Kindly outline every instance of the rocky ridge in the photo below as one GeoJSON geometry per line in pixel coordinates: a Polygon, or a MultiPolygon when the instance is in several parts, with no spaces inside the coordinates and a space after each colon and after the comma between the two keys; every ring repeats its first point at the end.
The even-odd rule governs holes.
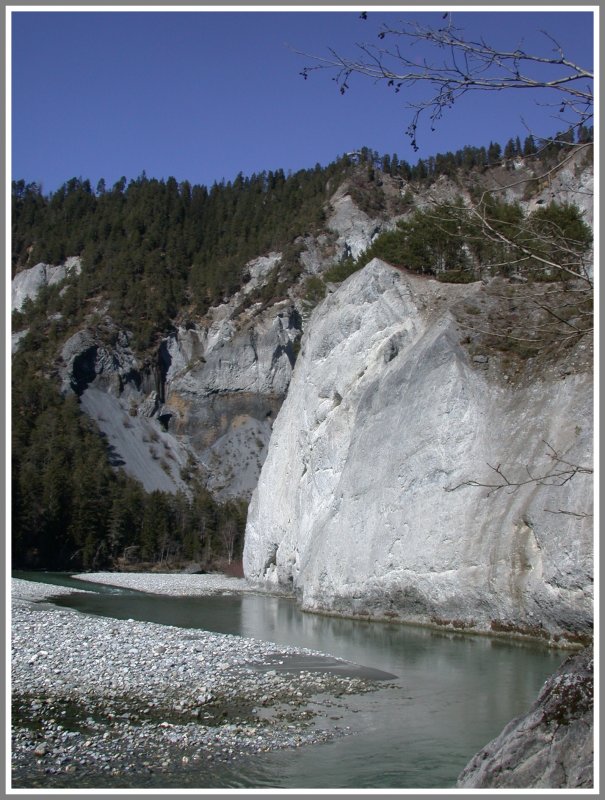
{"type": "MultiPolygon", "coordinates": [[[[309,313],[304,291],[307,277],[320,275],[344,258],[359,256],[382,230],[392,228],[398,219],[429,202],[448,200],[461,194],[469,201],[469,189],[444,175],[428,188],[417,189],[385,174],[370,186],[359,182],[359,176],[336,187],[329,202],[324,230],[298,238],[300,275],[282,300],[263,302],[258,295],[282,269],[282,253],[272,252],[252,260],[242,269],[249,279],[238,292],[200,318],[181,316],[153,354],[141,357],[133,351],[129,332],[120,328],[107,305],[92,310],[100,318],[70,336],[56,362],[64,392],[76,392],[84,411],[95,421],[111,447],[113,463],[140,481],[147,490],[184,491],[192,474],[198,474],[217,498],[249,497],[258,481],[276,415],[286,394],[309,313]],[[362,209],[364,196],[381,200],[362,209]],[[411,192],[414,200],[410,205],[400,201],[411,192]]],[[[589,222],[592,170],[577,157],[565,164],[527,201],[523,189],[534,174],[531,166],[519,159],[511,170],[493,169],[480,178],[490,188],[511,184],[506,193],[507,200],[523,200],[528,210],[556,197],[580,205],[589,222]]],[[[71,258],[58,267],[40,264],[17,273],[13,280],[13,308],[19,309],[27,297],[33,300],[44,285],[76,280],[81,268],[80,258],[71,258]]],[[[17,350],[25,331],[13,333],[13,352],[17,350]]]]}

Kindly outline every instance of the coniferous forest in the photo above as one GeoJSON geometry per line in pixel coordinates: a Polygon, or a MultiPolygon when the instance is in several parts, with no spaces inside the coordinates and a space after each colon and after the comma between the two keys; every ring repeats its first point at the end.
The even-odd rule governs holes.
{"type": "MultiPolygon", "coordinates": [[[[485,147],[469,147],[409,164],[394,155],[382,156],[366,147],[329,164],[289,174],[276,170],[206,186],[153,178],[121,179],[112,186],[74,177],[49,195],[40,186],[19,180],[12,183],[12,274],[42,262],[57,266],[71,256],[81,256],[82,273],[65,287],[49,286],[13,316],[13,332],[27,331],[12,360],[12,566],[64,570],[128,568],[128,553],[136,551],[140,563],[165,565],[196,560],[209,568],[221,559],[237,557],[242,548],[247,506],[242,501],[218,502],[203,485],[192,482],[190,494],[145,493],[141,485],[110,465],[107,448],[97,429],[79,409],[77,397],[60,394],[56,362],[61,343],[106,303],[117,326],[132,332],[133,349],[142,356],[152,352],[177,323],[183,324],[233,295],[246,282],[245,263],[272,250],[282,252],[282,268],[264,290],[266,301],[278,299],[301,277],[300,238],[323,230],[330,197],[345,180],[350,181],[350,197],[368,214],[386,209],[381,175],[393,176],[409,187],[427,185],[444,175],[457,181],[497,166],[508,170],[515,158],[539,158],[544,166],[555,162],[574,139],[560,133],[550,145],[540,146],[531,136],[485,147]]],[[[396,212],[409,214],[391,231],[381,234],[361,257],[340,262],[309,284],[309,298],[316,301],[322,296],[324,281],[340,281],[375,255],[395,265],[424,272],[428,264],[440,280],[474,281],[485,265],[507,263],[506,245],[487,243],[471,216],[453,212],[450,204],[430,213],[413,207],[413,192],[402,193],[396,212]]],[[[553,250],[572,239],[582,251],[591,247],[591,233],[574,207],[551,204],[525,219],[518,205],[491,200],[488,213],[508,236],[513,228],[522,246],[541,241],[538,257],[553,260],[553,250]]],[[[581,129],[575,142],[590,142],[592,131],[581,129]]]]}

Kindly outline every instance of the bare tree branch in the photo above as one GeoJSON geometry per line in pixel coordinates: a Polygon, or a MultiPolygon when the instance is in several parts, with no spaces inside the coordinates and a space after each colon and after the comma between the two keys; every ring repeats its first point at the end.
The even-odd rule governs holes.
{"type": "Polygon", "coordinates": [[[493,466],[488,463],[487,466],[498,476],[495,482],[487,482],[475,480],[467,480],[451,487],[445,487],[445,491],[451,492],[463,487],[477,487],[489,489],[488,496],[499,490],[505,489],[511,494],[528,485],[553,486],[563,486],[578,474],[593,474],[592,468],[570,462],[562,458],[559,454],[549,443],[545,441],[548,450],[547,454],[554,464],[553,468],[539,475],[534,475],[528,466],[524,467],[528,477],[522,478],[512,478],[507,475],[500,464],[493,466]]]}
{"type": "Polygon", "coordinates": [[[414,113],[406,131],[414,149],[418,149],[416,137],[419,122],[423,114],[427,113],[432,126],[464,95],[475,92],[511,90],[527,90],[553,93],[562,113],[571,107],[578,124],[585,124],[593,115],[593,72],[567,58],[561,46],[546,32],[541,32],[550,43],[555,45],[555,55],[550,56],[528,53],[520,48],[509,50],[495,48],[483,40],[466,39],[461,30],[452,25],[451,18],[446,26],[438,28],[402,21],[397,28],[384,24],[378,34],[378,39],[395,41],[391,48],[368,43],[358,44],[359,58],[345,56],[331,49],[327,58],[298,52],[313,60],[314,64],[303,69],[301,73],[306,79],[315,70],[328,70],[343,94],[350,88],[349,81],[352,75],[361,75],[377,82],[383,82],[396,93],[420,84],[429,89],[427,98],[419,102],[408,102],[407,107],[414,113]],[[419,60],[411,50],[419,44],[427,45],[432,56],[423,55],[419,60]]]}

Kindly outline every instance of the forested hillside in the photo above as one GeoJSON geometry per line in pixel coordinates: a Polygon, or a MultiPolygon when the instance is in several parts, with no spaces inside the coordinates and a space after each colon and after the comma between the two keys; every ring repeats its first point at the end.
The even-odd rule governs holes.
{"type": "Polygon", "coordinates": [[[236,292],[244,278],[241,270],[248,260],[270,249],[279,249],[321,223],[330,180],[338,181],[344,176],[345,162],[339,162],[328,168],[304,171],[288,177],[281,171],[244,178],[241,174],[232,182],[207,187],[140,177],[127,184],[124,178],[107,191],[102,181],[93,192],[89,181],[74,178],[49,197],[44,197],[36,185],[13,185],[13,269],[42,262],[56,265],[75,253],[83,257],[83,272],[77,287],[56,302],[57,309],[70,318],[80,310],[82,302],[101,294],[111,303],[112,314],[135,333],[135,344],[140,350],[152,345],[156,333],[165,331],[175,317],[189,308],[201,315],[211,305],[236,292]]]}
{"type": "MultiPolygon", "coordinates": [[[[111,187],[76,177],[48,196],[39,185],[12,182],[12,276],[41,262],[57,266],[73,255],[81,258],[81,273],[60,284],[46,287],[13,314],[13,332],[23,332],[12,361],[12,494],[13,566],[58,569],[118,568],[137,564],[230,563],[241,551],[246,508],[242,501],[217,502],[192,469],[183,471],[189,491],[175,494],[146,493],[139,483],[111,465],[108,444],[80,409],[76,395],[61,392],[56,357],[66,339],[87,326],[113,346],[117,330],[128,331],[133,350],[142,357],[157,358],[158,343],[178,325],[192,324],[245,287],[250,278],[246,265],[254,258],[274,252],[282,254],[277,265],[246,298],[246,304],[271,304],[296,294],[307,309],[320,300],[330,283],[340,281],[375,255],[395,265],[458,283],[495,275],[545,281],[567,279],[565,268],[577,268],[591,248],[592,235],[576,207],[556,202],[526,214],[519,203],[487,196],[479,207],[495,227],[495,237],[487,242],[479,223],[460,199],[419,206],[417,196],[443,179],[478,201],[494,170],[512,174],[524,167],[526,197],[541,187],[530,176],[543,173],[564,160],[575,141],[558,134],[556,143],[541,148],[531,137],[443,154],[413,164],[363,148],[329,164],[287,175],[280,169],[206,187],[142,176],[128,182],[124,177],[111,187]],[[322,273],[309,274],[302,258],[309,237],[331,237],[326,228],[332,196],[343,184],[356,207],[371,218],[382,218],[386,225],[360,257],[336,258],[322,273]]],[[[592,132],[582,128],[575,144],[588,145],[592,132]]]]}

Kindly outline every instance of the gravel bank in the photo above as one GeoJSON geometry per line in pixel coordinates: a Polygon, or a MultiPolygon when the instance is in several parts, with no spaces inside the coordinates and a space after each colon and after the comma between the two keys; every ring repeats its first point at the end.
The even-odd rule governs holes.
{"type": "Polygon", "coordinates": [[[115,573],[102,572],[77,574],[72,577],[101,584],[165,595],[180,596],[199,596],[227,592],[249,592],[258,591],[257,587],[253,587],[247,580],[216,573],[206,574],[181,574],[171,573],[167,574],[145,573],[115,573]]]}
{"type": "MultiPolygon", "coordinates": [[[[373,690],[376,684],[363,678],[299,669],[284,672],[289,661],[322,654],[241,637],[189,630],[137,621],[100,618],[34,602],[69,589],[13,579],[12,636],[13,744],[13,787],[104,787],[185,786],[214,786],[220,780],[221,764],[278,748],[294,748],[353,733],[348,729],[317,726],[314,710],[346,704],[346,695],[373,690]]],[[[215,576],[127,576],[138,580],[136,588],[150,587],[149,578],[211,578],[215,576]]]]}

